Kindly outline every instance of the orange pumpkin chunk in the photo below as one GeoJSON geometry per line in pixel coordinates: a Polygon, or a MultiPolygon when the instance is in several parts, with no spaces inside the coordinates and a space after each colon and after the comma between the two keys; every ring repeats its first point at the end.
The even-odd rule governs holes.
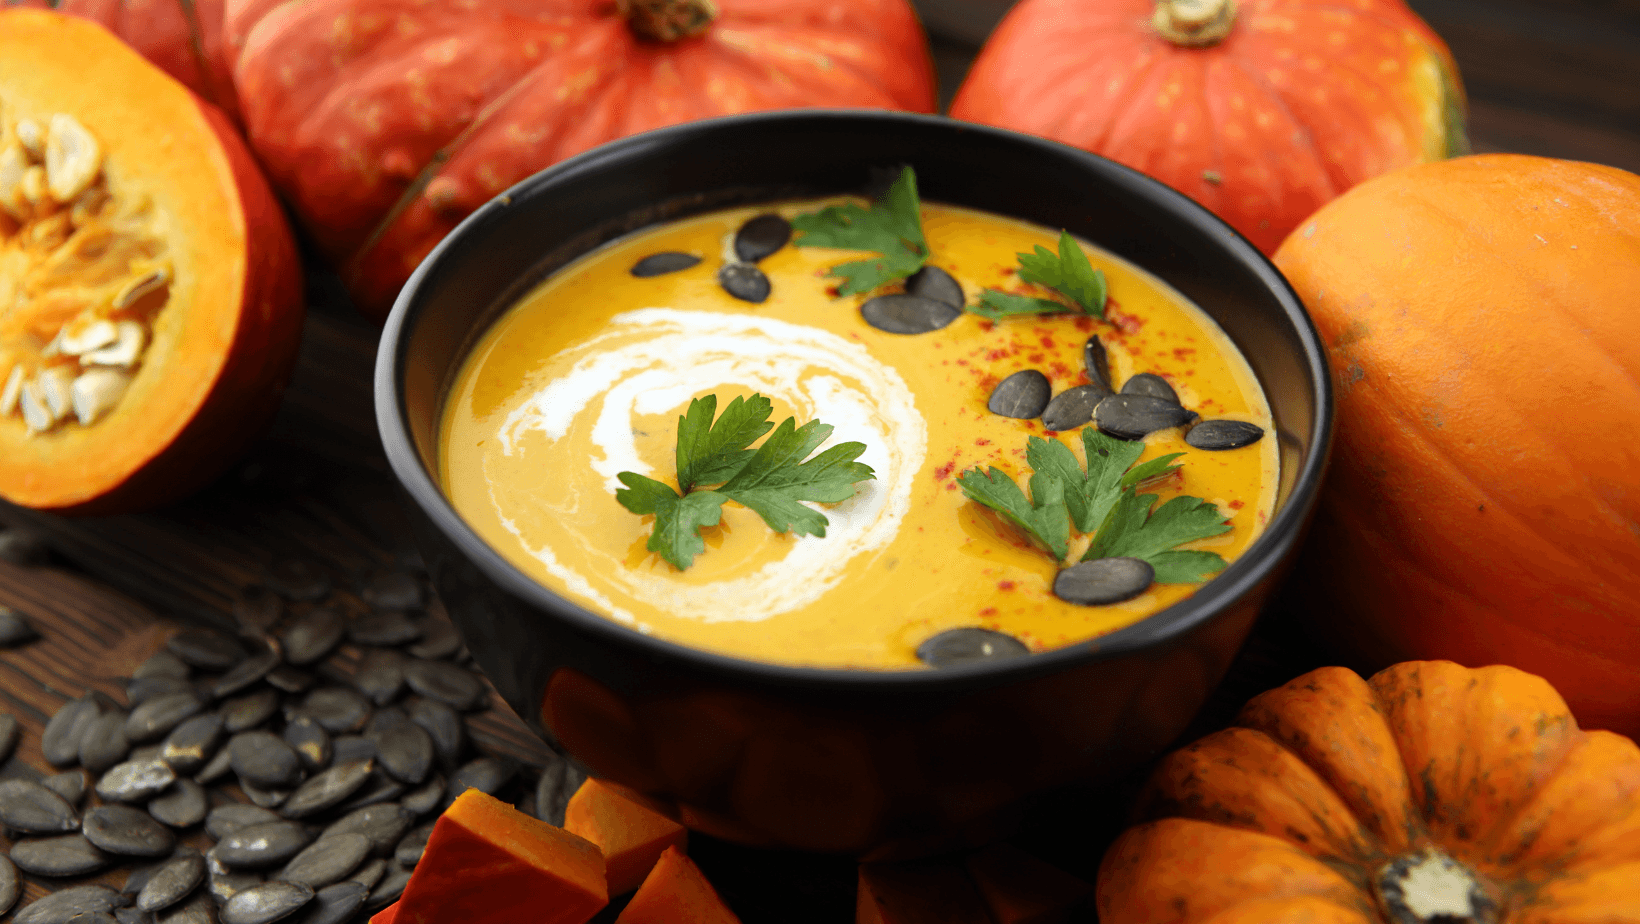
{"type": "Polygon", "coordinates": [[[970,855],[965,865],[997,924],[1058,924],[1069,920],[1073,911],[1094,890],[1091,884],[1010,845],[996,844],[970,855]]]}
{"type": "Polygon", "coordinates": [[[856,916],[856,924],[991,924],[985,901],[962,868],[951,862],[932,862],[862,864],[859,868],[856,916]]]}
{"type": "Polygon", "coordinates": [[[740,924],[738,917],[726,906],[695,863],[676,846],[667,846],[632,899],[616,920],[616,924],[740,924]]]}
{"type": "Polygon", "coordinates": [[[436,823],[423,855],[397,906],[397,924],[509,924],[526,921],[532,924],[582,924],[607,903],[604,863],[594,844],[522,813],[475,789],[469,789],[455,800],[436,823]]]}
{"type": "Polygon", "coordinates": [[[378,912],[369,919],[369,924],[395,924],[398,912],[399,904],[396,902],[378,912]]]}
{"type": "Polygon", "coordinates": [[[665,850],[671,847],[686,849],[687,828],[611,785],[589,778],[571,798],[566,808],[565,830],[588,840],[602,851],[607,872],[609,895],[620,895],[640,887],[665,850]]]}

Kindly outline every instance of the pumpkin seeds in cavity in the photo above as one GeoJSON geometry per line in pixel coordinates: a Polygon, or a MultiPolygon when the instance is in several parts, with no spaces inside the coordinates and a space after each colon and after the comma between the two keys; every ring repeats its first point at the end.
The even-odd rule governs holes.
{"type": "Polygon", "coordinates": [[[397,804],[383,803],[358,809],[344,816],[329,826],[319,837],[323,839],[350,833],[362,834],[370,840],[372,855],[389,856],[394,847],[409,829],[414,820],[410,813],[397,804]]]}
{"type": "Polygon", "coordinates": [[[114,804],[95,807],[87,812],[83,824],[83,832],[87,839],[99,848],[110,853],[124,856],[155,857],[168,855],[176,845],[175,834],[147,813],[127,805],[114,804]]]}
{"type": "Polygon", "coordinates": [[[388,572],[378,576],[362,589],[361,597],[374,608],[384,610],[420,609],[425,603],[425,595],[421,584],[413,575],[403,572],[388,572]]]}
{"type": "Polygon", "coordinates": [[[995,387],[988,400],[988,411],[999,415],[1019,419],[1032,419],[1040,416],[1048,405],[1051,395],[1051,385],[1045,374],[1033,369],[1025,369],[1009,375],[995,387]]]}
{"type": "Polygon", "coordinates": [[[286,917],[298,910],[313,899],[314,891],[307,886],[289,882],[274,880],[238,892],[223,906],[220,916],[222,924],[268,924],[286,917]]]}
{"type": "Polygon", "coordinates": [[[192,779],[180,778],[168,790],[148,803],[148,810],[154,818],[174,828],[189,828],[201,822],[207,814],[208,798],[203,787],[192,779]]]}
{"type": "Polygon", "coordinates": [[[268,674],[265,680],[269,685],[278,690],[289,693],[299,693],[308,690],[317,683],[317,678],[311,673],[286,665],[281,665],[268,674]]]}
{"type": "Polygon", "coordinates": [[[1194,415],[1175,402],[1144,394],[1117,394],[1101,403],[1095,416],[1099,430],[1113,437],[1129,441],[1142,439],[1149,433],[1188,423],[1194,415]]]}
{"type": "Polygon", "coordinates": [[[392,646],[407,644],[420,638],[420,628],[404,611],[384,610],[356,619],[348,625],[347,633],[350,639],[361,645],[392,646]]]}
{"type": "Polygon", "coordinates": [[[280,640],[285,659],[289,664],[301,666],[316,662],[324,658],[342,639],[346,630],[346,621],[338,611],[325,607],[317,607],[298,617],[281,633],[280,640]]]}
{"type": "Polygon", "coordinates": [[[938,668],[1009,659],[1029,654],[1026,646],[1015,638],[997,631],[974,627],[965,627],[942,631],[924,641],[916,650],[917,657],[927,665],[938,668]]]}
{"type": "Polygon", "coordinates": [[[205,819],[205,829],[212,839],[220,841],[239,830],[257,825],[282,821],[279,815],[269,810],[241,803],[229,803],[212,808],[205,819]]]}
{"type": "Polygon", "coordinates": [[[203,707],[202,701],[191,692],[179,692],[160,695],[146,701],[132,710],[124,725],[125,736],[133,743],[143,743],[165,736],[184,720],[200,712],[203,707]]]}
{"type": "Polygon", "coordinates": [[[406,703],[405,710],[412,721],[428,733],[440,765],[447,770],[454,770],[459,764],[466,748],[466,731],[458,713],[446,703],[423,697],[415,697],[406,703]]]}
{"type": "Polygon", "coordinates": [[[0,915],[4,915],[16,902],[21,893],[21,887],[16,867],[5,854],[0,854],[0,915]]]}
{"type": "Polygon", "coordinates": [[[63,705],[51,718],[42,732],[41,747],[44,758],[56,767],[77,763],[80,744],[83,739],[86,725],[105,712],[118,708],[103,694],[92,691],[63,705]]]}
{"type": "Polygon", "coordinates": [[[459,710],[468,711],[482,707],[488,701],[488,691],[484,683],[472,672],[447,662],[412,659],[404,665],[405,679],[412,689],[423,696],[443,702],[459,710]]]}
{"type": "Polygon", "coordinates": [[[629,271],[632,276],[640,278],[648,278],[688,269],[700,263],[701,257],[691,254],[679,252],[661,252],[646,256],[635,263],[629,271]]]}
{"type": "Polygon", "coordinates": [[[346,881],[356,882],[364,887],[368,891],[373,889],[380,881],[385,874],[389,865],[388,860],[381,858],[373,858],[364,863],[346,881]]]}
{"type": "Polygon", "coordinates": [[[158,868],[136,895],[135,906],[139,911],[152,912],[171,906],[189,894],[205,879],[206,865],[202,856],[186,855],[170,860],[158,868]]]}
{"type": "Polygon", "coordinates": [[[183,680],[188,679],[192,669],[172,652],[162,649],[147,659],[132,672],[132,679],[145,679],[162,677],[183,680]]]}
{"type": "Polygon", "coordinates": [[[447,786],[447,781],[436,772],[429,775],[426,781],[419,787],[403,794],[400,804],[417,817],[424,815],[438,807],[441,802],[447,786]]]}
{"type": "Polygon", "coordinates": [[[1185,435],[1185,442],[1194,448],[1209,451],[1221,451],[1245,447],[1259,441],[1264,434],[1263,428],[1249,422],[1225,419],[1204,420],[1191,428],[1185,435]]]}
{"type": "Polygon", "coordinates": [[[370,889],[358,881],[345,880],[318,890],[312,903],[304,909],[302,916],[295,920],[295,924],[343,924],[361,907],[370,889]]]}
{"type": "Polygon", "coordinates": [[[49,546],[43,538],[31,532],[17,528],[0,529],[0,560],[14,565],[25,566],[38,566],[46,563],[49,558],[49,546]]]}
{"type": "Polygon", "coordinates": [[[135,678],[127,683],[125,689],[127,703],[134,709],[146,702],[162,695],[181,693],[193,693],[194,686],[188,679],[170,677],[135,678]]]}
{"type": "Polygon", "coordinates": [[[451,778],[446,794],[446,806],[467,789],[475,788],[489,795],[496,795],[517,771],[517,764],[507,759],[486,756],[478,758],[461,767],[451,778]]]}
{"type": "Polygon", "coordinates": [[[925,333],[940,329],[955,321],[962,313],[961,309],[934,298],[902,293],[892,293],[868,299],[860,308],[862,318],[871,326],[885,332],[908,335],[925,333]]]}
{"type": "Polygon", "coordinates": [[[313,720],[306,716],[300,716],[287,724],[283,733],[283,739],[296,752],[304,767],[310,773],[317,772],[330,764],[332,756],[332,747],[329,734],[313,720]]]}
{"type": "Polygon", "coordinates": [[[366,785],[338,808],[338,812],[349,813],[363,808],[395,800],[404,794],[409,787],[377,769],[370,776],[366,785]]]}
{"type": "Polygon", "coordinates": [[[411,876],[411,871],[389,865],[381,880],[371,892],[365,903],[367,909],[373,911],[377,910],[395,902],[400,898],[411,876]]]}
{"type": "Polygon", "coordinates": [[[757,304],[766,300],[771,291],[771,285],[767,276],[753,264],[736,262],[724,265],[718,274],[719,285],[733,298],[750,303],[757,304]]]}
{"type": "Polygon", "coordinates": [[[191,666],[209,671],[226,671],[246,656],[244,648],[233,638],[225,634],[211,629],[194,628],[184,630],[173,636],[167,642],[167,649],[191,666]]]}
{"type": "Polygon", "coordinates": [[[281,664],[280,655],[272,650],[265,650],[245,658],[225,673],[212,688],[212,693],[215,698],[222,698],[232,696],[252,686],[260,681],[281,664]]]}
{"type": "Polygon", "coordinates": [[[736,232],[733,244],[734,251],[739,260],[748,263],[755,263],[778,251],[788,243],[792,234],[792,227],[787,219],[775,213],[765,213],[749,219],[736,232]]]}
{"type": "Polygon", "coordinates": [[[363,862],[372,846],[369,838],[362,834],[349,832],[315,841],[294,857],[274,878],[304,885],[316,889],[343,880],[363,862]]]}
{"type": "Polygon", "coordinates": [[[965,294],[959,282],[948,271],[931,264],[923,267],[905,279],[905,291],[910,294],[940,301],[959,309],[965,306],[965,294]]]}
{"type": "Polygon", "coordinates": [[[207,785],[211,784],[227,776],[231,771],[231,756],[226,749],[219,749],[212,758],[193,778],[196,782],[207,785]]]}
{"type": "Polygon", "coordinates": [[[85,875],[99,871],[110,865],[111,860],[82,834],[66,834],[57,836],[22,840],[13,845],[10,854],[12,861],[25,872],[40,876],[61,877],[85,875]]]}
{"type": "Polygon", "coordinates": [[[375,746],[367,739],[358,735],[345,735],[333,738],[331,763],[335,765],[362,760],[373,760],[376,756],[375,746]]]}
{"type": "Polygon", "coordinates": [[[87,725],[80,746],[79,763],[92,773],[101,773],[125,759],[131,748],[124,731],[127,716],[122,709],[99,715],[87,725]]]}
{"type": "Polygon", "coordinates": [[[191,717],[180,724],[169,734],[163,743],[160,758],[180,774],[193,773],[203,768],[215,753],[225,733],[224,720],[220,714],[208,713],[191,717]]]}
{"type": "Polygon", "coordinates": [[[432,741],[425,731],[413,722],[399,709],[385,708],[377,711],[366,727],[365,736],[376,746],[379,767],[389,775],[407,784],[414,785],[421,783],[431,768],[434,755],[432,741]]]}
{"type": "Polygon", "coordinates": [[[0,605],[0,647],[8,648],[17,646],[41,637],[23,614],[8,606],[0,605]]]}
{"type": "Polygon", "coordinates": [[[370,779],[374,762],[367,759],[337,765],[316,775],[297,788],[281,807],[281,814],[289,818],[300,818],[320,812],[340,804],[360,790],[370,779]]]}
{"type": "Polygon", "coordinates": [[[230,869],[263,869],[283,864],[309,844],[311,839],[306,829],[296,821],[280,820],[240,828],[221,840],[213,850],[218,862],[230,869]]]}
{"type": "Polygon", "coordinates": [[[120,893],[111,888],[101,885],[85,885],[66,888],[47,895],[20,910],[13,919],[13,924],[64,924],[77,914],[100,911],[106,912],[124,904],[120,893]]]}
{"type": "Polygon", "coordinates": [[[422,633],[421,639],[407,649],[409,654],[418,658],[434,660],[449,658],[459,650],[462,644],[461,637],[451,622],[446,617],[428,616],[417,621],[422,633]]]}
{"type": "Polygon", "coordinates": [[[1084,561],[1059,571],[1053,583],[1053,593],[1061,599],[1071,603],[1094,606],[1113,604],[1134,598],[1150,587],[1154,579],[1154,568],[1142,559],[1126,557],[1108,557],[1084,561]]]}
{"type": "Polygon", "coordinates": [[[1162,399],[1176,404],[1180,403],[1177,394],[1170,384],[1163,377],[1150,373],[1140,373],[1130,377],[1123,385],[1119,393],[1126,395],[1142,394],[1162,399]]]}
{"type": "Polygon", "coordinates": [[[95,788],[98,795],[107,802],[144,802],[167,789],[176,780],[176,774],[168,764],[159,760],[129,760],[108,770],[98,781],[95,788]]]}
{"type": "Polygon", "coordinates": [[[89,785],[89,778],[85,771],[76,769],[49,776],[40,781],[42,785],[61,796],[72,807],[78,807],[84,799],[85,792],[89,785]]]}
{"type": "Polygon", "coordinates": [[[433,821],[411,829],[395,846],[394,859],[401,867],[413,869],[419,862],[434,826],[433,821]]]}
{"type": "Polygon", "coordinates": [[[397,697],[404,685],[403,665],[405,661],[405,656],[391,649],[378,648],[367,651],[352,679],[353,685],[376,705],[385,705],[397,697]]]}
{"type": "Polygon", "coordinates": [[[328,732],[336,734],[356,731],[362,727],[372,710],[370,703],[358,693],[345,687],[331,686],[316,689],[304,696],[297,714],[311,717],[328,732]]]}
{"type": "Polygon", "coordinates": [[[1107,394],[1114,393],[1110,374],[1107,350],[1098,335],[1090,336],[1083,348],[1085,370],[1091,384],[1107,394]]]}
{"type": "Polygon", "coordinates": [[[1053,398],[1041,414],[1042,425],[1050,431],[1068,431],[1081,427],[1094,418],[1096,411],[1108,396],[1106,392],[1094,385],[1080,385],[1066,390],[1053,398]]]}
{"type": "Polygon", "coordinates": [[[242,633],[260,635],[279,622],[284,613],[284,601],[275,593],[262,585],[252,585],[243,589],[233,605],[231,614],[242,633]]]}
{"type": "Polygon", "coordinates": [[[267,721],[278,711],[279,699],[277,691],[266,688],[261,688],[245,695],[231,699],[224,703],[221,708],[224,730],[231,734],[253,729],[267,721]]]}
{"type": "Polygon", "coordinates": [[[316,601],[328,595],[332,586],[329,576],[314,564],[298,559],[286,559],[275,562],[264,575],[264,583],[271,589],[289,599],[297,601],[316,601]]]}
{"type": "Polygon", "coordinates": [[[9,829],[32,834],[54,834],[76,831],[80,825],[73,806],[59,794],[37,782],[19,779],[0,780],[0,824],[9,829]]]}
{"type": "Polygon", "coordinates": [[[5,762],[12,754],[20,737],[20,727],[18,721],[14,715],[7,713],[0,715],[0,763],[5,762]]]}
{"type": "Polygon", "coordinates": [[[536,803],[536,817],[556,827],[563,827],[568,802],[573,793],[586,781],[587,774],[567,758],[560,757],[546,766],[537,782],[535,793],[536,803]]]}

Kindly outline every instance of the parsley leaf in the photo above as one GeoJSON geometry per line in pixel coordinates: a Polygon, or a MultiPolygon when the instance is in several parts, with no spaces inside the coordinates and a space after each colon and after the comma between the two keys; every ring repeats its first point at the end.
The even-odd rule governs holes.
{"type": "Polygon", "coordinates": [[[1175,549],[1179,544],[1227,532],[1230,526],[1215,505],[1196,497],[1179,496],[1151,511],[1156,495],[1138,493],[1130,487],[1125,489],[1111,506],[1082,560],[1121,556],[1140,558],[1150,563],[1155,570],[1157,583],[1194,583],[1225,567],[1225,561],[1217,553],[1175,549]]]}
{"type": "Polygon", "coordinates": [[[1171,463],[1183,453],[1171,453],[1134,466],[1145,447],[1142,442],[1116,440],[1088,426],[1081,431],[1086,461],[1086,472],[1069,449],[1060,441],[1031,436],[1028,442],[1026,458],[1035,472],[1055,477],[1064,484],[1064,498],[1071,518],[1080,533],[1092,533],[1103,521],[1123,488],[1169,473],[1180,467],[1171,463]]]}
{"type": "MultiPolygon", "coordinates": [[[[1067,232],[1062,230],[1057,254],[1038,244],[1032,253],[1016,253],[1020,263],[1019,278],[1024,282],[1046,286],[1071,299],[1084,313],[1103,319],[1108,290],[1106,280],[1101,270],[1094,269],[1078,245],[1067,232]]],[[[1075,310],[1057,301],[985,289],[978,304],[967,310],[994,320],[1009,316],[1044,313],[1063,313],[1075,310]]]]}
{"type": "Polygon", "coordinates": [[[1062,560],[1066,554],[1069,535],[1064,485],[1059,479],[1043,472],[1034,473],[1030,481],[1032,499],[1028,501],[1018,485],[1005,473],[994,467],[985,472],[976,467],[962,473],[957,481],[967,497],[999,513],[1022,529],[1036,542],[1062,560]]]}
{"type": "Polygon", "coordinates": [[[827,275],[845,280],[838,288],[839,295],[863,294],[919,270],[928,257],[928,247],[922,231],[919,200],[914,171],[907,165],[884,197],[867,209],[853,203],[827,207],[815,213],[795,216],[792,220],[793,228],[802,234],[793,241],[797,247],[818,246],[877,252],[879,259],[854,261],[833,266],[827,275]]]}
{"type": "Polygon", "coordinates": [[[698,530],[719,524],[722,504],[732,498],[757,512],[772,529],[802,535],[825,536],[826,516],[798,502],[839,502],[855,494],[854,482],[875,479],[871,467],[854,461],[866,448],[861,442],[841,443],[805,462],[805,458],[832,434],[833,428],[814,420],[798,428],[794,418],[787,418],[756,451],[749,445],[769,431],[770,400],[754,393],[749,399],[735,398],[713,422],[717,401],[715,394],[694,400],[679,420],[676,459],[682,495],[664,483],[633,472],[620,472],[617,477],[626,487],[616,491],[616,500],[633,513],[657,517],[646,547],[682,571],[706,548],[698,530]],[[722,484],[718,490],[695,490],[702,484],[722,484]]]}
{"type": "Polygon", "coordinates": [[[982,292],[979,303],[967,307],[970,312],[995,320],[999,320],[1004,317],[1046,313],[1064,313],[1072,310],[1057,301],[1008,293],[988,288],[982,292]]]}

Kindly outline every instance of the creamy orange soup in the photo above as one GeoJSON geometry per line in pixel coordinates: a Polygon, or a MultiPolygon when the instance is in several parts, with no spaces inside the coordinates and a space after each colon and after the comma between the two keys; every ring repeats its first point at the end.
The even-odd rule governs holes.
{"type": "MultiPolygon", "coordinates": [[[[789,245],[759,262],[773,289],[762,305],[734,300],[716,282],[737,227],[767,207],[720,212],[637,233],[581,258],[552,276],[501,317],[480,340],[455,381],[444,415],[440,475],[457,511],[513,564],[566,598],[642,633],[749,659],[798,665],[890,669],[917,667],[917,645],[944,629],[980,626],[1009,634],[1036,651],[1081,641],[1124,627],[1193,593],[1200,584],[1155,584],[1134,599],[1106,606],[1077,606],[1056,598],[1051,587],[1060,564],[993,512],[965,498],[956,480],[970,466],[997,466],[1026,484],[1025,441],[1033,434],[1061,439],[1081,459],[1081,437],[987,411],[987,399],[1000,379],[1027,367],[1047,374],[1055,394],[1084,382],[1083,345],[1096,334],[1107,346],[1114,386],[1141,372],[1159,373],[1202,418],[1232,418],[1271,428],[1269,407],[1245,361],[1209,317],[1156,278],[1084,242],[1083,249],[1109,280],[1106,320],[1067,314],[989,320],[968,312],[938,331],[914,335],[886,333],[861,320],[862,295],[836,298],[828,269],[861,253],[789,245]],[[682,572],[645,548],[654,517],[634,515],[616,501],[617,473],[630,470],[675,486],[676,422],[693,398],[716,393],[719,411],[734,397],[757,392],[774,400],[773,421],[818,419],[836,428],[827,445],[858,440],[875,475],[848,502],[818,506],[831,521],[825,537],[776,534],[752,511],[730,501],[692,566],[682,572]],[[683,251],[705,258],[692,268],[649,279],[628,272],[646,254],[683,251]]],[[[1216,504],[1231,530],[1182,547],[1214,551],[1232,562],[1261,533],[1273,508],[1277,479],[1276,441],[1271,434],[1244,448],[1214,452],[1192,449],[1175,427],[1146,436],[1143,458],[1183,451],[1181,472],[1143,490],[1166,499],[1186,493],[1216,504]]],[[[922,212],[931,261],[956,276],[972,304],[984,286],[1021,292],[1015,253],[1056,244],[1059,232],[975,211],[925,203],[922,212]]],[[[787,203],[772,209],[788,217],[813,211],[831,201],[787,203]]],[[[1070,564],[1089,543],[1072,533],[1070,564]]]]}

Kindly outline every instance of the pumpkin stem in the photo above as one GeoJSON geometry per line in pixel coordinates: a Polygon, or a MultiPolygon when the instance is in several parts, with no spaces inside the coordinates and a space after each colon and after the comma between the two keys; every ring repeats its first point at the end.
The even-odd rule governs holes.
{"type": "Polygon", "coordinates": [[[1374,883],[1378,897],[1388,920],[1394,924],[1496,924],[1498,908],[1496,902],[1489,896],[1482,880],[1464,864],[1433,845],[1421,851],[1396,857],[1381,867],[1374,883]]]}
{"type": "Polygon", "coordinates": [[[660,42],[674,42],[704,33],[719,14],[713,0],[616,0],[617,12],[640,37],[660,42]]]}
{"type": "Polygon", "coordinates": [[[1187,47],[1203,47],[1217,44],[1230,34],[1236,15],[1235,0],[1157,0],[1153,16],[1153,26],[1161,36],[1176,45],[1187,47]]]}

